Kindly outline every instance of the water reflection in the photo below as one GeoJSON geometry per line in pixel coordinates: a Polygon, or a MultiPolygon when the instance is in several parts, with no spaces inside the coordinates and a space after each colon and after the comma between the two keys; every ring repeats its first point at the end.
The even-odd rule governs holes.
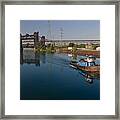
{"type": "Polygon", "coordinates": [[[90,84],[94,83],[94,80],[99,80],[100,78],[99,74],[95,73],[89,73],[78,70],[78,73],[82,75],[83,76],[84,76],[86,82],[90,84]]]}
{"type": "Polygon", "coordinates": [[[21,65],[26,64],[35,64],[36,66],[40,66],[40,59],[39,61],[40,57],[40,54],[37,52],[32,51],[34,50],[23,50],[20,54],[20,63],[21,65]]]}
{"type": "MultiPolygon", "coordinates": [[[[79,74],[83,76],[85,81],[90,84],[93,84],[95,80],[99,80],[100,79],[100,75],[99,72],[96,72],[92,73],[94,72],[91,73],[84,71],[79,70],[75,67],[72,66],[72,69],[76,69],[74,70],[78,71],[79,74]]],[[[73,61],[78,61],[76,60],[86,57],[84,56],[78,56],[75,54],[68,54],[68,57],[73,61]]],[[[95,63],[96,64],[100,64],[100,59],[99,61],[98,57],[95,63]]],[[[71,66],[70,65],[70,67],[71,67],[71,66]]]]}
{"type": "Polygon", "coordinates": [[[78,58],[77,54],[68,54],[68,57],[70,57],[70,59],[74,61],[75,60],[77,60],[77,56],[78,58]]]}
{"type": "MultiPolygon", "coordinates": [[[[54,54],[39,53],[34,51],[28,50],[30,51],[24,50],[22,51],[20,55],[20,61],[21,65],[20,70],[20,77],[21,75],[20,82],[21,80],[20,85],[21,85],[20,90],[20,99],[23,100],[99,100],[100,98],[100,84],[99,78],[95,78],[92,74],[91,77],[89,74],[79,70],[71,68],[69,65],[71,58],[65,54],[54,53],[54,54]],[[29,65],[32,64],[34,65],[29,65]]],[[[79,57],[81,56],[76,56],[79,57]]]]}
{"type": "Polygon", "coordinates": [[[46,53],[44,52],[43,51],[40,55],[40,59],[41,63],[45,64],[46,62],[46,53]]]}
{"type": "Polygon", "coordinates": [[[45,64],[46,62],[46,53],[44,52],[40,53],[33,50],[24,50],[20,52],[20,62],[21,66],[23,64],[35,64],[36,66],[40,66],[40,63],[45,64]]]}
{"type": "MultiPolygon", "coordinates": [[[[40,66],[40,63],[43,64],[47,63],[46,62],[51,64],[47,67],[50,68],[48,67],[52,68],[53,63],[54,65],[58,65],[62,66],[60,68],[61,72],[63,71],[64,67],[69,67],[69,61],[64,58],[64,59],[59,56],[61,55],[57,55],[57,58],[51,54],[49,55],[51,56],[47,55],[47,60],[46,58],[46,54],[45,52],[39,53],[40,52],[36,52],[33,50],[23,50],[20,55],[20,63],[21,65],[26,64],[35,64],[36,66],[40,66]],[[58,64],[58,60],[59,58],[59,62],[58,64]]],[[[92,84],[93,83],[95,79],[99,79],[100,76],[98,74],[92,73],[92,74],[78,70],[75,68],[73,69],[75,69],[79,72],[78,73],[82,75],[83,76],[84,76],[86,82],[90,84],[92,84]]],[[[78,60],[77,59],[78,56],[74,54],[69,54],[68,57],[69,55],[70,59],[74,60],[78,60]]]]}
{"type": "Polygon", "coordinates": [[[73,60],[77,60],[77,54],[72,54],[72,58],[73,60]]]}

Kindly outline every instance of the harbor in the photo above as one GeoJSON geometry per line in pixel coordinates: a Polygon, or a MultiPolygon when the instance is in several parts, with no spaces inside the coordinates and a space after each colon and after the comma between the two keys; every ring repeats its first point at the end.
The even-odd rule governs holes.
{"type": "Polygon", "coordinates": [[[46,20],[21,20],[20,45],[20,100],[100,100],[100,33],[100,20],[90,20],[86,21],[82,20],[52,20],[54,21],[46,20]]]}

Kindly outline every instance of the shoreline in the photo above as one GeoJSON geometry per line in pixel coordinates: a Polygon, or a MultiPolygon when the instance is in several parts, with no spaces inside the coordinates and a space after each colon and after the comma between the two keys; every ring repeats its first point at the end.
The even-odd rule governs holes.
{"type": "Polygon", "coordinates": [[[82,56],[87,55],[92,55],[96,57],[100,58],[100,51],[92,50],[78,50],[75,52],[68,50],[63,50],[59,52],[62,53],[71,54],[80,55],[84,55],[82,56]]]}
{"type": "MultiPolygon", "coordinates": [[[[38,50],[33,50],[36,52],[41,52],[52,53],[56,53],[54,52],[59,53],[71,54],[78,55],[82,55],[83,56],[88,55],[92,55],[98,58],[100,58],[100,51],[94,50],[75,50],[77,51],[70,50],[66,50],[61,49],[57,50],[47,50],[49,51],[45,50],[40,50],[42,51],[38,50]]],[[[22,51],[21,50],[21,52],[22,52],[22,51]]]]}

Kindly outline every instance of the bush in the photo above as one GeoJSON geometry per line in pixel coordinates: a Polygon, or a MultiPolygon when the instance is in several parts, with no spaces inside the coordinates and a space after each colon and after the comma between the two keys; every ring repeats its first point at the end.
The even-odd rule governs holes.
{"type": "Polygon", "coordinates": [[[75,44],[73,43],[69,43],[69,47],[73,47],[75,44]]]}
{"type": "Polygon", "coordinates": [[[77,46],[80,48],[85,48],[85,44],[81,44],[77,46]]]}

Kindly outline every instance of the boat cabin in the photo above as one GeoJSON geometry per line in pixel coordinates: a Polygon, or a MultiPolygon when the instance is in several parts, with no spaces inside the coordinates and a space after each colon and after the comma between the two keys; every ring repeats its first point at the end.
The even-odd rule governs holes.
{"type": "Polygon", "coordinates": [[[81,66],[95,66],[95,62],[96,58],[93,56],[88,56],[85,58],[80,60],[77,64],[81,66]]]}

